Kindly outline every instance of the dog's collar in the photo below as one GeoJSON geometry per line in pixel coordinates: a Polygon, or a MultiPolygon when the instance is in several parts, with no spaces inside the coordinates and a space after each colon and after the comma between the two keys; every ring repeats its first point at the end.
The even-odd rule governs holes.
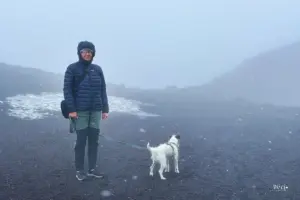
{"type": "Polygon", "coordinates": [[[174,145],[178,148],[179,147],[178,144],[177,144],[173,142],[167,142],[166,144],[170,146],[171,146],[171,147],[173,150],[174,152],[175,150],[173,146],[174,145]]]}

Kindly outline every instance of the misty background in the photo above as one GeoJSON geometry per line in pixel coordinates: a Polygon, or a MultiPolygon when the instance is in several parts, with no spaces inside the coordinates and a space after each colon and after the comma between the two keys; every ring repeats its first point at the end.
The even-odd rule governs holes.
{"type": "Polygon", "coordinates": [[[268,199],[272,200],[299,199],[300,160],[298,151],[300,140],[300,94],[299,90],[300,58],[300,0],[262,1],[254,0],[168,1],[79,1],[73,0],[55,1],[17,1],[1,2],[0,21],[0,125],[1,129],[0,152],[0,199],[63,199],[102,199],[104,192],[109,199],[160,199],[165,198],[177,200],[222,199],[268,199]],[[100,139],[99,169],[107,175],[107,180],[82,184],[74,181],[73,155],[75,135],[69,134],[69,121],[61,117],[60,104],[62,99],[63,75],[67,66],[78,60],[76,50],[78,41],[91,40],[97,48],[95,63],[100,65],[105,73],[110,109],[110,119],[104,122],[100,129],[104,135],[111,136],[114,140],[100,139]],[[167,173],[167,182],[160,181],[159,176],[149,177],[149,168],[151,161],[147,152],[138,150],[133,146],[145,147],[148,141],[152,146],[162,142],[176,131],[183,135],[180,147],[180,174],[167,173]],[[120,140],[132,145],[121,145],[120,140]]]}
{"type": "Polygon", "coordinates": [[[218,76],[233,69],[245,59],[252,57],[260,53],[298,41],[300,33],[300,15],[298,11],[300,1],[294,0],[246,0],[242,1],[236,0],[223,1],[219,0],[204,1],[194,0],[180,1],[176,0],[154,1],[149,2],[133,0],[123,1],[101,1],[91,0],[86,2],[77,0],[51,1],[40,1],[34,0],[20,1],[12,0],[1,3],[0,21],[1,29],[0,44],[1,42],[0,58],[1,62],[29,67],[40,68],[47,71],[63,73],[68,64],[77,60],[76,49],[78,42],[82,40],[91,40],[96,46],[96,54],[95,63],[102,66],[108,82],[134,87],[149,88],[160,88],[172,85],[180,87],[207,83],[218,76]]]}

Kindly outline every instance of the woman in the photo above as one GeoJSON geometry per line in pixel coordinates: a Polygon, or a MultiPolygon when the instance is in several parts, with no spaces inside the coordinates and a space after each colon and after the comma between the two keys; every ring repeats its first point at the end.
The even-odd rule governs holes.
{"type": "Polygon", "coordinates": [[[78,45],[77,52],[79,59],[78,61],[69,65],[66,70],[64,78],[64,87],[63,89],[65,102],[68,108],[69,116],[71,123],[74,121],[77,138],[75,148],[75,156],[76,178],[81,181],[85,179],[88,176],[99,178],[103,177],[97,174],[95,170],[97,158],[98,144],[100,129],[100,120],[108,118],[109,109],[106,88],[106,84],[103,72],[100,66],[92,63],[96,51],[93,43],[86,41],[82,41],[78,45]],[[89,168],[86,174],[84,170],[84,162],[86,142],[88,140],[88,164],[89,168]]]}

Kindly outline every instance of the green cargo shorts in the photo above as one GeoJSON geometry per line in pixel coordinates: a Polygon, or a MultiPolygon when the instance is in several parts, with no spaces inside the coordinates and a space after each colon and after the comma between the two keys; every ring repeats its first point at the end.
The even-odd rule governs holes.
{"type": "MultiPolygon", "coordinates": [[[[75,121],[75,126],[76,130],[80,130],[85,129],[90,127],[91,128],[100,129],[100,124],[102,113],[101,111],[97,111],[89,113],[91,112],[87,111],[78,111],[77,113],[78,117],[75,121]]],[[[71,123],[73,123],[71,119],[70,122],[71,123]]]]}

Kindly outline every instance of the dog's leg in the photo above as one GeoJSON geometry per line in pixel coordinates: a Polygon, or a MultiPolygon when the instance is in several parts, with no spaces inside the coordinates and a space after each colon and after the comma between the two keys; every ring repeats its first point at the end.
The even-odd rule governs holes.
{"type": "Polygon", "coordinates": [[[154,160],[152,160],[152,163],[150,167],[150,174],[149,172],[150,176],[153,176],[153,171],[155,164],[154,160]]]}
{"type": "Polygon", "coordinates": [[[179,156],[177,151],[174,156],[174,161],[175,173],[179,173],[179,169],[178,164],[179,156]]]}
{"type": "Polygon", "coordinates": [[[159,173],[160,177],[162,180],[166,180],[166,179],[163,175],[163,173],[165,170],[167,166],[167,162],[165,157],[164,157],[160,159],[160,166],[159,173]]]}
{"type": "Polygon", "coordinates": [[[166,172],[170,172],[170,162],[168,158],[166,164],[166,169],[165,170],[166,172]]]}

